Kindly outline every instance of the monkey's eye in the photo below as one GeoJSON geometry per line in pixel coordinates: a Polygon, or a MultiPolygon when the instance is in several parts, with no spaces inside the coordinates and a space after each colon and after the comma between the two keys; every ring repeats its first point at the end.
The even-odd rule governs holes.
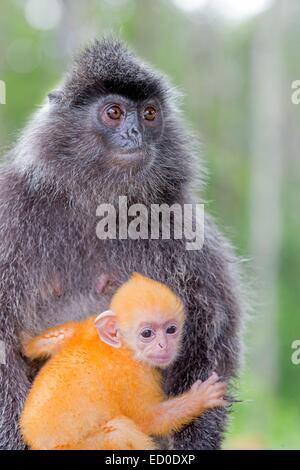
{"type": "Polygon", "coordinates": [[[123,112],[120,106],[116,105],[112,105],[114,106],[110,106],[106,111],[108,118],[112,119],[113,120],[119,120],[122,116],[123,112]]]}
{"type": "Polygon", "coordinates": [[[148,106],[144,109],[143,118],[144,116],[144,120],[152,122],[156,119],[157,115],[157,111],[155,107],[151,105],[152,106],[148,106]]]}
{"type": "Polygon", "coordinates": [[[142,338],[147,339],[151,338],[154,333],[153,332],[151,329],[146,329],[142,331],[141,334],[142,338]]]}
{"type": "Polygon", "coordinates": [[[166,329],[166,333],[171,335],[176,333],[177,332],[177,328],[176,325],[172,325],[170,326],[166,329]]]}
{"type": "Polygon", "coordinates": [[[104,124],[110,127],[117,127],[120,123],[124,115],[124,111],[122,107],[120,105],[116,104],[112,104],[104,108],[104,109],[101,114],[102,122],[103,120],[104,124]]]}

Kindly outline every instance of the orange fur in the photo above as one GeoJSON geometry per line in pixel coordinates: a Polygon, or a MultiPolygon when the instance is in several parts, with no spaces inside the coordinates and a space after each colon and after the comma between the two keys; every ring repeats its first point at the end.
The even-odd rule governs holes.
{"type": "Polygon", "coordinates": [[[133,273],[130,279],[118,289],[112,299],[110,307],[116,314],[118,319],[118,323],[123,331],[131,328],[143,318],[143,312],[147,312],[147,317],[148,321],[155,320],[161,315],[166,319],[176,317],[181,325],[184,321],[184,309],[181,300],[165,285],[161,283],[145,277],[138,273],[133,273]]]}
{"type": "MultiPolygon", "coordinates": [[[[206,407],[205,396],[193,388],[181,396],[167,400],[162,391],[160,371],[136,360],[131,350],[124,346],[116,349],[101,341],[94,324],[94,316],[77,323],[70,323],[49,330],[25,344],[25,352],[32,358],[41,355],[53,355],[37,375],[25,404],[20,423],[22,434],[27,444],[33,449],[105,449],[116,450],[152,449],[156,446],[149,435],[166,435],[179,428],[203,412],[206,407]]],[[[182,322],[184,318],[182,303],[165,285],[136,274],[118,290],[113,299],[111,305],[125,329],[138,317],[143,317],[143,311],[148,308],[154,315],[176,315],[182,322]]]]}
{"type": "Polygon", "coordinates": [[[28,358],[33,359],[44,357],[52,356],[61,349],[69,337],[73,335],[78,325],[74,322],[68,322],[66,324],[54,327],[49,329],[40,335],[32,338],[28,335],[26,333],[21,335],[21,339],[24,353],[28,358]]]}

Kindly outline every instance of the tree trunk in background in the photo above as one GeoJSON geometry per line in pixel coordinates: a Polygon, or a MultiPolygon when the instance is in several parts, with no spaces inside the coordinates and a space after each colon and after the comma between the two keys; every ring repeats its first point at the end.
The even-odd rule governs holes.
{"type": "Polygon", "coordinates": [[[250,251],[253,257],[253,263],[257,268],[255,274],[257,298],[254,308],[254,319],[252,328],[254,336],[251,367],[260,382],[273,392],[278,382],[278,340],[279,336],[277,315],[278,311],[278,300],[277,296],[281,235],[281,206],[282,166],[284,150],[284,144],[282,131],[284,122],[284,103],[283,99],[284,83],[284,63],[282,51],[284,41],[285,7],[287,2],[280,0],[275,2],[271,10],[261,17],[254,38],[252,64],[252,105],[253,133],[251,197],[251,212],[250,251]]]}

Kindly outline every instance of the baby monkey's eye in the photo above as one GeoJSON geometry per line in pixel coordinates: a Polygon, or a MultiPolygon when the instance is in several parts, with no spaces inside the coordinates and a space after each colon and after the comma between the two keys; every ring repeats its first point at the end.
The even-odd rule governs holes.
{"type": "Polygon", "coordinates": [[[153,335],[153,331],[150,329],[146,329],[141,332],[141,336],[144,338],[149,338],[153,335]]]}
{"type": "Polygon", "coordinates": [[[144,110],[143,116],[146,121],[153,121],[155,120],[157,115],[157,111],[155,107],[151,105],[152,106],[147,106],[144,110]]]}
{"type": "Polygon", "coordinates": [[[177,329],[176,325],[172,325],[170,326],[166,329],[166,333],[169,334],[175,334],[177,330],[177,329]]]}

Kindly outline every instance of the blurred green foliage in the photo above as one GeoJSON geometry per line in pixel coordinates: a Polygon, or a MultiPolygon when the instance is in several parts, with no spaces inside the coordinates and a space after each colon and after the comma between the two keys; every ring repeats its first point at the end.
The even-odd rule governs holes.
{"type": "MultiPolygon", "coordinates": [[[[182,104],[186,116],[201,141],[201,151],[207,161],[209,179],[204,194],[208,210],[212,213],[236,246],[239,254],[251,260],[247,263],[251,281],[247,282],[254,306],[246,335],[247,354],[238,393],[247,402],[233,406],[232,419],[225,444],[226,448],[300,448],[300,367],[291,363],[291,342],[300,337],[300,259],[299,248],[300,219],[299,208],[300,198],[299,125],[300,109],[289,101],[291,81],[300,78],[299,54],[298,50],[300,11],[295,0],[284,2],[290,6],[277,27],[284,29],[282,51],[278,51],[280,66],[284,76],[283,89],[285,100],[280,111],[282,118],[279,130],[282,134],[284,152],[281,163],[280,194],[280,242],[274,265],[275,312],[270,330],[263,319],[266,298],[256,299],[255,284],[257,278],[264,289],[265,275],[253,253],[252,229],[253,163],[255,113],[260,113],[255,107],[256,86],[253,82],[257,61],[253,60],[254,54],[258,55],[262,52],[254,47],[254,41],[260,24],[268,19],[269,10],[244,22],[230,22],[208,7],[204,10],[190,14],[180,10],[169,0],[158,0],[151,2],[145,0],[81,1],[64,0],[61,20],[50,30],[35,29],[25,16],[27,0],[2,0],[0,22],[0,79],[7,83],[7,105],[0,107],[0,134],[2,153],[11,143],[30,115],[60,79],[73,51],[95,36],[113,31],[129,42],[148,61],[170,76],[175,86],[185,93],[182,104]],[[257,348],[276,368],[276,380],[271,383],[258,370],[253,355],[257,348]],[[278,345],[270,350],[256,344],[256,333],[262,327],[269,344],[278,345]]],[[[273,164],[270,154],[270,174],[266,167],[261,177],[267,189],[272,184],[271,171],[273,164]]],[[[273,76],[264,76],[269,85],[273,87],[273,76]]],[[[277,35],[275,25],[272,34],[277,35]]]]}

